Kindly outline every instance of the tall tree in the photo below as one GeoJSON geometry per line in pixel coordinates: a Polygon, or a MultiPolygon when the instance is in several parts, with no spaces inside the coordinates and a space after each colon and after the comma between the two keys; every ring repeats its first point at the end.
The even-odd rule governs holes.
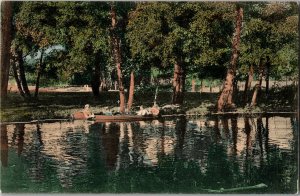
{"type": "MultiPolygon", "coordinates": [[[[13,43],[12,46],[11,53],[12,51],[12,68],[15,79],[21,96],[25,98],[30,98],[31,96],[27,83],[25,72],[25,65],[23,52],[22,48],[20,48],[13,43]]],[[[13,42],[15,42],[16,41],[14,38],[13,42]]]]}
{"type": "Polygon", "coordinates": [[[250,106],[252,107],[256,105],[257,103],[257,97],[259,96],[261,89],[262,82],[264,71],[265,66],[265,62],[263,61],[266,61],[262,58],[261,57],[260,62],[258,66],[259,77],[258,78],[258,82],[255,86],[255,87],[252,98],[250,106]]]}
{"type": "Polygon", "coordinates": [[[37,66],[37,76],[36,81],[35,92],[34,97],[36,98],[38,97],[40,82],[40,78],[42,73],[44,69],[44,51],[45,53],[44,49],[42,49],[40,55],[39,62],[37,66]]]}
{"type": "Polygon", "coordinates": [[[253,70],[253,65],[252,63],[249,67],[249,71],[248,72],[244,89],[244,95],[243,100],[244,98],[244,103],[246,104],[248,100],[248,92],[251,87],[251,85],[253,78],[254,71],[253,70]]]}
{"type": "Polygon", "coordinates": [[[1,2],[1,54],[1,64],[0,62],[1,68],[1,99],[3,100],[6,98],[7,94],[8,80],[9,80],[10,60],[11,54],[10,52],[12,36],[12,8],[12,4],[14,4],[10,1],[5,1],[1,2]]]}
{"type": "Polygon", "coordinates": [[[226,79],[223,87],[222,92],[219,98],[217,106],[218,106],[218,111],[222,111],[226,108],[231,108],[234,106],[232,96],[233,98],[234,83],[236,72],[238,56],[240,41],[241,32],[243,16],[243,8],[238,4],[237,3],[235,14],[236,12],[236,25],[232,43],[232,55],[230,63],[230,66],[228,67],[226,79]]]}
{"type": "Polygon", "coordinates": [[[129,92],[128,103],[127,108],[129,112],[133,104],[134,92],[134,84],[135,86],[134,77],[134,73],[135,72],[131,71],[130,80],[130,85],[129,92]]]}
{"type": "Polygon", "coordinates": [[[230,17],[226,15],[230,9],[230,4],[224,3],[205,3],[201,2],[193,3],[171,2],[138,3],[136,9],[130,13],[127,37],[130,45],[133,57],[137,56],[145,62],[151,62],[160,69],[166,68],[172,66],[173,72],[173,91],[172,102],[175,104],[182,104],[184,96],[186,75],[193,70],[194,72],[199,71],[194,67],[206,65],[214,65],[220,63],[220,59],[227,55],[226,42],[228,32],[224,31],[216,31],[221,26],[230,26],[230,22],[227,22],[230,17]]]}
{"type": "Polygon", "coordinates": [[[61,65],[62,67],[70,76],[75,75],[86,79],[78,82],[88,82],[91,84],[93,93],[97,97],[99,94],[99,89],[101,82],[101,77],[107,75],[103,72],[109,72],[108,66],[112,64],[109,58],[109,27],[111,24],[111,20],[109,15],[110,9],[110,5],[105,2],[60,2],[56,4],[58,8],[57,25],[62,33],[59,36],[60,42],[64,47],[66,51],[65,55],[65,59],[61,65]]]}
{"type": "Polygon", "coordinates": [[[118,21],[117,20],[117,15],[114,3],[112,3],[111,6],[111,13],[110,11],[111,17],[111,37],[112,53],[117,72],[118,82],[119,87],[120,105],[120,113],[124,113],[125,111],[125,89],[124,89],[122,73],[121,66],[121,55],[120,38],[118,37],[117,30],[118,21]]]}
{"type": "Polygon", "coordinates": [[[264,3],[249,3],[245,4],[246,15],[242,34],[241,51],[240,59],[241,67],[240,72],[244,73],[248,72],[248,64],[259,64],[260,58],[265,58],[268,56],[269,60],[266,66],[266,79],[268,82],[268,78],[277,79],[281,79],[282,77],[289,76],[295,77],[296,70],[298,69],[297,62],[297,49],[296,41],[298,36],[297,33],[297,24],[298,12],[294,3],[276,3],[272,2],[264,3]],[[271,62],[273,66],[270,66],[271,62]]]}
{"type": "MultiPolygon", "coordinates": [[[[39,89],[40,83],[40,78],[44,71],[44,59],[46,55],[46,50],[55,44],[55,38],[56,32],[55,28],[56,24],[55,20],[56,8],[55,4],[52,2],[22,2],[20,6],[19,11],[15,17],[15,25],[17,33],[16,35],[16,39],[30,40],[30,43],[32,52],[39,56],[39,60],[36,65],[36,87],[34,97],[37,97],[39,89]]],[[[16,40],[16,51],[21,51],[23,46],[16,40]]]]}

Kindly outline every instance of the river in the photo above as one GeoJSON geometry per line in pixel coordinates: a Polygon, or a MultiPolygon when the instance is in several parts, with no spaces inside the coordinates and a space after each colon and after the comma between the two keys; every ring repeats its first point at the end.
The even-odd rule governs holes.
{"type": "Polygon", "coordinates": [[[82,121],[1,125],[1,191],[5,193],[9,192],[38,193],[42,192],[49,193],[206,193],[217,190],[228,190],[233,193],[296,193],[297,189],[298,169],[298,123],[295,116],[244,117],[232,116],[227,117],[211,116],[212,117],[178,118],[167,119],[160,121],[113,123],[100,123],[88,121],[82,121]],[[250,187],[264,183],[268,187],[256,189],[250,187]],[[236,187],[238,190],[229,190],[236,187]],[[251,186],[247,189],[243,188],[251,186]]]}

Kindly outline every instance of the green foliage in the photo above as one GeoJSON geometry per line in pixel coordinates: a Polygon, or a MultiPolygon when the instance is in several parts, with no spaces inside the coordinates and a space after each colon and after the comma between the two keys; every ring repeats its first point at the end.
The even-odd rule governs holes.
{"type": "MultiPolygon", "coordinates": [[[[14,33],[13,48],[23,52],[26,72],[35,73],[41,49],[45,50],[44,60],[46,68],[44,76],[49,78],[66,81],[72,81],[76,75],[86,79],[81,82],[88,83],[96,69],[101,72],[101,77],[111,79],[110,75],[114,70],[110,41],[111,35],[111,23],[110,9],[113,4],[116,9],[118,24],[115,32],[121,40],[122,62],[122,69],[125,85],[129,85],[129,74],[134,69],[137,83],[148,85],[151,77],[151,68],[156,67],[159,71],[159,77],[166,79],[173,77],[170,68],[177,61],[181,61],[188,74],[200,78],[210,78],[217,79],[224,78],[231,55],[236,3],[222,2],[14,2],[14,33]]],[[[284,76],[297,78],[298,30],[298,7],[296,3],[252,2],[254,3],[238,3],[244,8],[244,13],[238,72],[245,76],[250,64],[258,64],[261,57],[269,56],[271,60],[271,78],[280,79],[284,76]]],[[[79,80],[74,82],[80,84],[79,80]]]]}
{"type": "Polygon", "coordinates": [[[273,3],[250,3],[244,4],[245,8],[245,14],[242,34],[240,62],[242,66],[240,71],[244,74],[248,72],[248,66],[251,64],[258,65],[260,58],[265,58],[269,55],[271,62],[271,77],[279,79],[287,75],[297,75],[297,58],[298,48],[297,44],[298,36],[297,30],[298,22],[298,11],[295,7],[294,3],[273,3]]]}
{"type": "MultiPolygon", "coordinates": [[[[148,63],[157,67],[167,67],[174,64],[176,60],[184,64],[187,70],[192,73],[198,73],[202,67],[214,65],[224,66],[230,55],[230,50],[228,46],[231,38],[232,20],[232,14],[233,6],[229,3],[181,3],[183,2],[169,3],[164,2],[162,3],[153,2],[149,3],[139,3],[136,9],[130,13],[130,18],[127,29],[127,37],[133,57],[140,59],[144,63],[148,63]]],[[[217,77],[223,76],[223,70],[219,72],[217,77]]]]}

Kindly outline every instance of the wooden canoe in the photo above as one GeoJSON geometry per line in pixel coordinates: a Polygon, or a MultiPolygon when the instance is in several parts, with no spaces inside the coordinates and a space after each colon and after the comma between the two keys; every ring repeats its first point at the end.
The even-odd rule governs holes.
{"type": "Polygon", "coordinates": [[[92,119],[95,120],[97,122],[121,122],[138,121],[146,121],[153,120],[157,118],[157,116],[147,116],[129,115],[111,115],[113,116],[107,115],[94,115],[96,116],[92,119]]]}
{"type": "Polygon", "coordinates": [[[77,112],[73,114],[72,117],[75,120],[94,120],[98,122],[119,122],[138,121],[142,121],[153,120],[158,118],[159,117],[151,115],[147,116],[131,115],[104,115],[94,114],[96,115],[92,118],[87,118],[87,116],[82,112],[77,112]]]}

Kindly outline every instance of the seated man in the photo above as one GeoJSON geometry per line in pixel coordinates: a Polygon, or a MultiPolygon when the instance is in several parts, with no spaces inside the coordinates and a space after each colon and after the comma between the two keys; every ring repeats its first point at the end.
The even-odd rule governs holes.
{"type": "Polygon", "coordinates": [[[83,112],[85,118],[92,118],[96,116],[91,112],[90,106],[89,108],[89,104],[86,104],[82,112],[83,112]]]}

